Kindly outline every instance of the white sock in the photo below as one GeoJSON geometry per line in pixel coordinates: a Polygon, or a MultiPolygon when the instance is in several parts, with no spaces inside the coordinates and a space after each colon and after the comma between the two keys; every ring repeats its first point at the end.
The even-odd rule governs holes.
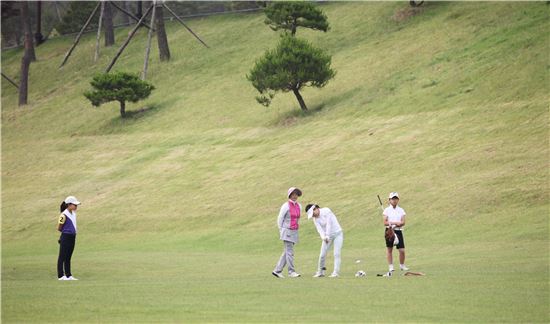
{"type": "Polygon", "coordinates": [[[394,267],[392,263],[390,266],[389,264],[389,271],[394,271],[394,267]]]}

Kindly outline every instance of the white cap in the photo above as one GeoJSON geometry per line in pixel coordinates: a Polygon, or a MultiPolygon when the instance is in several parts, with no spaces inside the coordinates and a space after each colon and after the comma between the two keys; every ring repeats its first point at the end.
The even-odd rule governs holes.
{"type": "Polygon", "coordinates": [[[392,192],[390,193],[388,198],[390,199],[395,197],[399,198],[399,196],[397,192],[392,192]]]}
{"type": "Polygon", "coordinates": [[[69,196],[63,201],[67,204],[79,205],[81,204],[77,199],[77,198],[73,196],[69,196]]]}
{"type": "Polygon", "coordinates": [[[298,196],[301,196],[302,194],[301,190],[295,187],[292,187],[288,189],[287,197],[290,198],[290,196],[295,190],[299,191],[297,192],[298,196]]]}
{"type": "Polygon", "coordinates": [[[315,210],[316,206],[314,203],[308,210],[307,212],[308,220],[312,218],[313,216],[314,208],[315,210]]]}

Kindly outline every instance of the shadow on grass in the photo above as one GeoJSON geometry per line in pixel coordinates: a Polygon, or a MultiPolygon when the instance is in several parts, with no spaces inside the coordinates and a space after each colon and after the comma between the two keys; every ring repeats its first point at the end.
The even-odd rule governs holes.
{"type": "Polygon", "coordinates": [[[165,100],[165,101],[153,103],[147,106],[134,110],[131,109],[126,111],[126,117],[123,118],[118,114],[107,121],[94,130],[91,131],[92,134],[86,134],[89,135],[94,135],[117,134],[126,132],[129,127],[144,120],[151,118],[159,112],[173,104],[174,100],[165,100]]]}
{"type": "Polygon", "coordinates": [[[297,123],[300,119],[305,118],[316,115],[324,111],[332,109],[332,107],[336,106],[351,99],[356,95],[360,93],[361,89],[357,87],[331,97],[321,103],[315,103],[309,107],[307,111],[304,111],[298,108],[292,110],[281,114],[269,125],[272,126],[280,126],[287,127],[292,126],[297,123]]]}

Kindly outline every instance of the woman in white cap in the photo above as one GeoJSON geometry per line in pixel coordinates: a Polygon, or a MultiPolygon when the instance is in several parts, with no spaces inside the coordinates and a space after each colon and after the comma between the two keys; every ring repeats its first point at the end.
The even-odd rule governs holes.
{"type": "MultiPolygon", "coordinates": [[[[410,269],[405,264],[405,246],[403,234],[403,230],[405,223],[405,217],[406,215],[405,210],[398,206],[399,200],[399,194],[396,192],[391,192],[388,197],[390,205],[384,209],[383,216],[385,231],[388,231],[390,227],[393,228],[395,235],[398,239],[398,242],[396,246],[399,252],[400,270],[406,271],[410,269]]],[[[385,238],[387,250],[387,258],[389,270],[389,274],[394,271],[393,261],[393,257],[392,253],[395,240],[385,238]]]]}
{"type": "Polygon", "coordinates": [[[280,234],[280,240],[282,240],[284,244],[284,250],[275,268],[272,273],[276,278],[285,278],[282,274],[283,269],[287,264],[289,277],[293,278],[300,277],[300,274],[295,271],[294,262],[294,246],[298,241],[299,220],[301,211],[301,205],[296,201],[302,194],[301,190],[295,187],[292,187],[288,189],[287,195],[288,201],[281,206],[277,222],[280,234]]]}
{"type": "Polygon", "coordinates": [[[72,276],[71,269],[71,259],[74,249],[77,230],[76,212],[77,206],[81,203],[73,196],[69,196],[61,203],[60,210],[61,214],[59,218],[57,229],[61,232],[61,236],[59,240],[60,247],[58,260],[57,264],[58,280],[79,280],[72,276]]]}
{"type": "Polygon", "coordinates": [[[334,213],[328,208],[321,208],[315,204],[308,204],[306,207],[306,212],[309,219],[313,218],[313,221],[318,232],[321,238],[322,242],[317,271],[313,277],[325,277],[325,262],[327,253],[331,246],[334,245],[334,268],[332,274],[328,277],[339,277],[341,260],[341,250],[343,243],[343,231],[334,213]]]}

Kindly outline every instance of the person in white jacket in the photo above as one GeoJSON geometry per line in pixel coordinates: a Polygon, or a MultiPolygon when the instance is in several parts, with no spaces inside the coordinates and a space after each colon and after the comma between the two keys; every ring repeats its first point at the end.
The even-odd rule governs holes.
{"type": "Polygon", "coordinates": [[[308,204],[306,207],[306,212],[309,219],[313,218],[314,224],[321,238],[322,242],[317,271],[314,276],[317,278],[325,276],[326,267],[325,266],[326,254],[332,245],[334,248],[334,268],[332,274],[328,277],[339,277],[341,261],[341,250],[343,243],[343,231],[334,213],[328,208],[321,208],[315,204],[308,204]]]}

